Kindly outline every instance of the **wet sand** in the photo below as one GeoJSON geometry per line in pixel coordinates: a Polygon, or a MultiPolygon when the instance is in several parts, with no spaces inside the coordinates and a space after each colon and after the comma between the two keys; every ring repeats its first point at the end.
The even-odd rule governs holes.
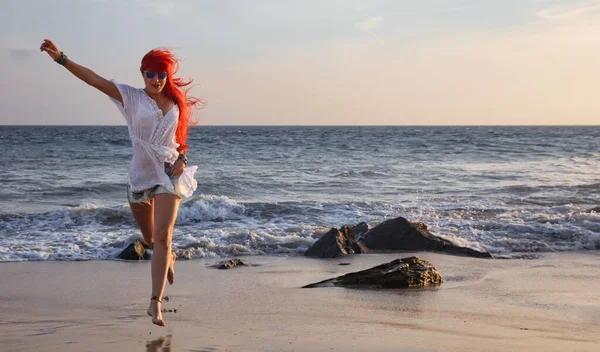
{"type": "Polygon", "coordinates": [[[170,299],[162,307],[178,311],[162,313],[168,325],[165,329],[152,325],[145,312],[150,295],[149,262],[34,262],[0,263],[0,351],[449,351],[600,351],[600,252],[572,252],[560,254],[550,254],[535,260],[485,260],[430,253],[370,254],[327,260],[267,256],[241,258],[248,263],[261,265],[219,271],[209,266],[222,261],[215,259],[176,262],[177,282],[165,290],[170,299]],[[446,281],[438,288],[398,290],[358,290],[338,288],[300,289],[304,285],[414,254],[433,263],[446,281]]]}

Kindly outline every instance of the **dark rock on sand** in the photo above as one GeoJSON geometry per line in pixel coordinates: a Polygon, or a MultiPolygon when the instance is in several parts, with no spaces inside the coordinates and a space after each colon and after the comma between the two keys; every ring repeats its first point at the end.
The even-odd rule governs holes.
{"type": "Polygon", "coordinates": [[[408,257],[410,258],[397,259],[391,262],[384,264],[365,270],[348,274],[338,277],[307,285],[302,288],[308,288],[338,286],[353,288],[382,288],[386,289],[393,288],[423,287],[440,285],[443,281],[441,276],[430,262],[422,260],[417,257],[408,257]]]}
{"type": "Polygon", "coordinates": [[[369,249],[382,250],[394,250],[417,251],[428,250],[460,255],[483,258],[493,258],[488,252],[480,252],[476,250],[456,245],[449,241],[440,237],[436,236],[429,232],[425,224],[417,222],[411,222],[399,216],[398,218],[385,221],[372,229],[364,235],[363,240],[366,245],[369,249]]]}
{"type": "Polygon", "coordinates": [[[235,258],[236,259],[231,259],[221,263],[215,267],[218,269],[229,269],[234,268],[238,266],[247,266],[247,265],[243,263],[241,259],[235,258]]]}
{"type": "Polygon", "coordinates": [[[150,258],[150,256],[146,249],[149,249],[148,245],[144,242],[138,239],[129,244],[118,256],[118,258],[126,260],[146,260],[150,258]]]}
{"type": "Polygon", "coordinates": [[[325,258],[333,258],[343,256],[350,254],[366,253],[367,249],[362,242],[355,241],[355,237],[352,228],[348,226],[345,226],[340,229],[333,228],[324,235],[318,240],[305,252],[305,256],[325,258]]]}

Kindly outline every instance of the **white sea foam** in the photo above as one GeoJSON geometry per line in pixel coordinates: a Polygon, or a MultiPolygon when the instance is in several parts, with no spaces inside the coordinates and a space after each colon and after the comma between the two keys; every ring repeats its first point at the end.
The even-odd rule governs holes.
{"type": "Polygon", "coordinates": [[[178,215],[178,223],[183,224],[201,221],[214,221],[237,220],[241,219],[244,215],[245,210],[245,206],[237,203],[237,202],[225,196],[207,195],[202,195],[192,198],[181,205],[178,215]]]}
{"type": "MultiPolygon", "coordinates": [[[[397,202],[362,202],[340,203],[312,202],[259,203],[242,202],[228,197],[213,195],[201,195],[187,201],[181,206],[173,238],[173,247],[183,257],[191,258],[273,254],[300,255],[321,235],[331,228],[365,221],[374,226],[382,221],[399,216],[425,223],[433,233],[460,245],[483,251],[488,251],[500,257],[520,256],[524,253],[536,253],[600,248],[600,214],[585,211],[590,207],[570,204],[550,207],[531,205],[511,206],[501,201],[464,199],[458,196],[440,198],[416,197],[409,201],[397,202]]],[[[112,260],[133,239],[140,236],[127,205],[109,206],[84,202],[80,206],[47,212],[28,214],[5,214],[0,216],[0,261],[39,260],[112,260]]]]}

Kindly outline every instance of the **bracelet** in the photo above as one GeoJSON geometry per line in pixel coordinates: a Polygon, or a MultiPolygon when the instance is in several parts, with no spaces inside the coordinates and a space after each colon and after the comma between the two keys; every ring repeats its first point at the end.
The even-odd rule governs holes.
{"type": "Polygon", "coordinates": [[[67,62],[68,57],[61,51],[60,56],[54,61],[57,62],[59,64],[64,66],[67,62]]]}
{"type": "Polygon", "coordinates": [[[186,154],[179,154],[177,161],[178,160],[180,160],[185,164],[183,165],[187,166],[188,160],[186,154]]]}

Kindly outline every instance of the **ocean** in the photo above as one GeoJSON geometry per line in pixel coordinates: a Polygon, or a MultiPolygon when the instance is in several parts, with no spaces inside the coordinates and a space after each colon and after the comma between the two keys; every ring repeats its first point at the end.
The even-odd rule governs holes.
{"type": "MultiPolygon", "coordinates": [[[[545,252],[591,250],[600,249],[600,215],[588,210],[600,205],[600,126],[569,127],[384,127],[199,126],[190,130],[188,140],[190,165],[198,165],[196,193],[181,204],[173,236],[173,247],[191,259],[273,254],[294,256],[302,255],[318,236],[332,227],[366,222],[372,225],[400,216],[427,224],[432,232],[462,245],[491,253],[498,258],[532,258],[545,252]]],[[[131,240],[139,235],[126,200],[126,174],[132,151],[126,126],[0,126],[2,189],[0,193],[0,261],[55,260],[112,260],[131,240]]]]}

